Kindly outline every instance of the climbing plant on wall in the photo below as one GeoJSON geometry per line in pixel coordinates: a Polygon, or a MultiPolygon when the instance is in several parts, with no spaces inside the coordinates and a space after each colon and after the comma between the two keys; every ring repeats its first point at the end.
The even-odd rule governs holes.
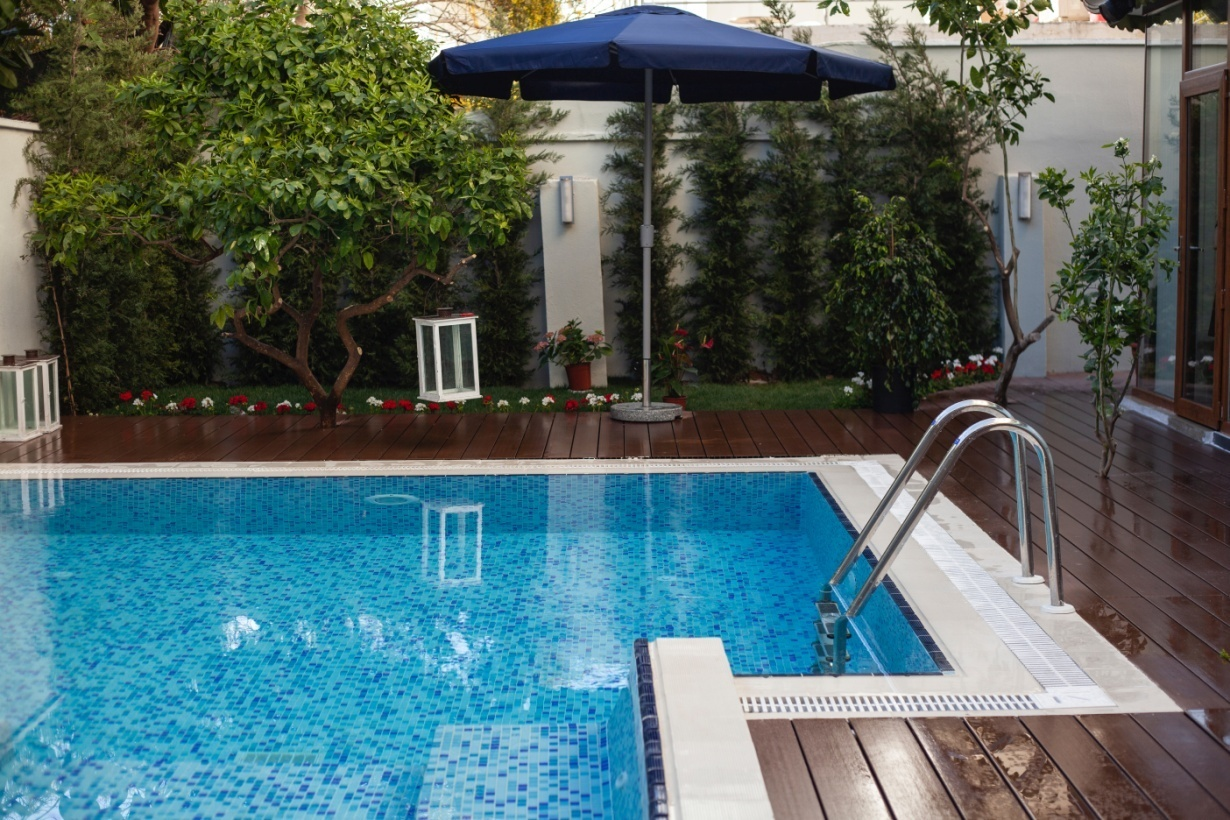
{"type": "Polygon", "coordinates": [[[691,135],[681,143],[683,151],[692,161],[686,169],[691,192],[699,202],[694,211],[681,225],[699,238],[687,249],[696,266],[696,276],[683,289],[691,315],[689,329],[715,340],[715,346],[697,360],[702,374],[716,381],[728,383],[745,380],[751,365],[753,333],[750,297],[755,289],[758,257],[751,234],[757,208],[755,164],[747,157],[749,130],[744,106],[728,102],[685,107],[684,116],[685,129],[691,135]]]}
{"type": "MultiPolygon", "coordinates": [[[[617,348],[631,364],[634,373],[640,374],[642,343],[642,251],[640,245],[640,228],[642,221],[643,165],[643,104],[630,104],[619,109],[607,119],[608,137],[616,149],[607,158],[602,170],[614,173],[614,180],[602,198],[607,220],[606,231],[616,236],[618,245],[615,251],[604,259],[610,278],[619,294],[617,312],[617,348]]],[[[679,209],[669,203],[682,184],[679,176],[665,172],[667,139],[673,130],[677,108],[673,105],[654,106],[653,121],[654,141],[653,145],[652,222],[656,229],[652,251],[651,286],[651,335],[656,339],[669,334],[682,319],[682,293],[672,277],[681,260],[683,247],[671,239],[671,227],[681,216],[679,209]]]]}

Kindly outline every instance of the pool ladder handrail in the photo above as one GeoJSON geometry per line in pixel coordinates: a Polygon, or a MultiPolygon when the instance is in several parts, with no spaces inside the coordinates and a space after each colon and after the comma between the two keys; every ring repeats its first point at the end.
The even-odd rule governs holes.
{"type": "Polygon", "coordinates": [[[1049,447],[1038,432],[995,403],[979,400],[969,400],[949,407],[935,419],[837,570],[822,591],[822,603],[831,603],[833,587],[845,578],[873,532],[887,513],[945,424],[956,416],[966,412],[982,412],[993,417],[976,422],[957,436],[941,463],[898,528],[879,560],[845,611],[837,613],[831,627],[834,671],[843,672],[849,619],[856,616],[887,573],[893,561],[938,492],[940,485],[972,442],[986,433],[1006,431],[1013,438],[1022,574],[1014,581],[1025,584],[1039,583],[1043,579],[1033,576],[1025,463],[1025,441],[1032,445],[1039,461],[1050,597],[1049,603],[1043,606],[1044,611],[1057,614],[1074,612],[1074,607],[1063,602],[1053,460],[1049,447]]]}
{"type": "MultiPolygon", "coordinates": [[[[990,401],[973,399],[959,402],[948,407],[935,418],[831,577],[822,589],[822,600],[831,600],[832,589],[843,581],[890,510],[908,482],[913,476],[932,445],[951,420],[960,415],[975,412],[999,418],[1011,419],[1015,418],[1008,410],[990,401]]],[[[1031,541],[1028,487],[1024,444],[1017,435],[1013,435],[1018,534],[1021,557],[1021,575],[1014,579],[1019,584],[1039,584],[1044,580],[1033,572],[1032,552],[1027,547],[1031,541]]]]}

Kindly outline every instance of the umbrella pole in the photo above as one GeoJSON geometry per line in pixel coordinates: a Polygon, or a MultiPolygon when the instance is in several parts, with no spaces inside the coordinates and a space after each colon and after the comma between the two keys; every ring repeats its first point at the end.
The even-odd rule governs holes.
{"type": "Polygon", "coordinates": [[[652,69],[646,67],[645,72],[643,179],[643,219],[640,231],[643,268],[643,324],[642,337],[643,347],[642,370],[642,407],[647,411],[650,407],[651,374],[650,369],[651,345],[651,257],[654,234],[652,222],[653,134],[653,90],[652,69]]]}

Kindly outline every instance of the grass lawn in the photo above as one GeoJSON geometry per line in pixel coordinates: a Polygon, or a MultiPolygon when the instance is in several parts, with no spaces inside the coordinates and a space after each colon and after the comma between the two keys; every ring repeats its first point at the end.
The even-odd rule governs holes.
{"type": "MultiPolygon", "coordinates": [[[[842,389],[849,381],[837,378],[802,382],[752,385],[687,384],[689,410],[819,409],[850,405],[842,389]]],[[[307,391],[299,385],[223,387],[204,385],[161,388],[150,404],[161,408],[170,402],[178,403],[186,397],[194,397],[198,403],[207,396],[213,399],[216,412],[227,412],[229,398],[238,395],[246,396],[248,405],[264,401],[270,413],[281,400],[301,405],[311,401],[307,391]]],[[[541,409],[543,396],[552,395],[556,400],[555,409],[560,411],[568,398],[583,399],[584,394],[561,389],[491,387],[483,390],[492,397],[492,406],[502,399],[508,401],[511,409],[541,409]],[[527,406],[520,403],[522,397],[529,399],[527,406]]],[[[366,402],[368,398],[417,401],[417,389],[364,388],[354,387],[345,391],[344,404],[349,413],[364,413],[373,411],[366,402]]],[[[640,387],[626,381],[621,381],[592,392],[618,393],[625,402],[640,387]]],[[[482,400],[470,400],[464,408],[464,412],[484,412],[482,400]]],[[[113,413],[132,414],[138,412],[130,405],[121,405],[118,398],[113,413]]]]}

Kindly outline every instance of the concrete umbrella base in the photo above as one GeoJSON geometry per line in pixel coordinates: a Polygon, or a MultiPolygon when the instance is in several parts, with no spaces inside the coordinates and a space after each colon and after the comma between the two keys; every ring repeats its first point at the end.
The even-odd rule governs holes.
{"type": "Polygon", "coordinates": [[[647,408],[640,402],[628,402],[624,403],[613,404],[610,409],[610,414],[613,419],[618,421],[644,423],[672,421],[682,416],[682,408],[677,405],[661,402],[651,402],[647,408]]]}

